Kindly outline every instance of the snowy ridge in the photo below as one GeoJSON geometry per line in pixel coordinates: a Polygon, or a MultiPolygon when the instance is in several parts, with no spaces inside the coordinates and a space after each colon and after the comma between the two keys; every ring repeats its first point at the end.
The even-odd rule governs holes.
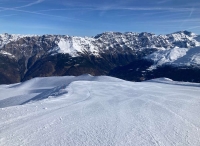
{"type": "Polygon", "coordinates": [[[27,37],[34,37],[38,35],[27,35],[15,34],[9,35],[11,34],[3,33],[5,34],[0,34],[0,48],[1,48],[5,45],[11,42],[14,42],[22,38],[27,37]]]}
{"type": "Polygon", "coordinates": [[[140,51],[147,48],[154,48],[160,50],[164,50],[177,47],[182,48],[188,48],[198,46],[200,46],[199,36],[193,33],[185,31],[182,31],[171,34],[165,35],[157,35],[150,33],[142,32],[144,33],[138,33],[128,32],[124,33],[116,32],[106,32],[98,35],[94,37],[78,37],[74,36],[74,37],[66,35],[44,35],[40,36],[34,35],[18,35],[0,34],[0,48],[12,42],[17,41],[22,38],[25,40],[21,45],[21,47],[29,45],[30,40],[34,40],[34,43],[40,47],[45,43],[48,47],[48,52],[53,54],[58,53],[63,53],[71,55],[73,57],[79,56],[81,54],[93,55],[98,56],[102,53],[105,53],[109,51],[113,54],[114,53],[132,53],[135,51],[140,51]]]}
{"type": "Polygon", "coordinates": [[[200,47],[195,47],[193,48],[175,48],[167,50],[158,51],[145,57],[145,59],[152,60],[154,63],[154,65],[150,67],[152,68],[151,69],[157,68],[155,67],[165,65],[182,66],[200,66],[200,47]]]}
{"type": "Polygon", "coordinates": [[[33,146],[44,145],[58,145],[62,146],[71,145],[81,146],[86,145],[94,145],[98,146],[107,145],[113,146],[132,145],[146,145],[150,146],[159,145],[165,145],[169,146],[178,145],[185,145],[200,146],[200,101],[199,94],[200,96],[199,84],[185,83],[182,82],[181,85],[177,85],[169,79],[159,79],[148,82],[129,82],[110,77],[103,76],[95,77],[87,75],[77,77],[72,76],[64,77],[58,77],[38,78],[22,83],[10,85],[0,85],[0,140],[0,146],[12,146],[19,145],[24,146],[29,145],[33,146]],[[189,87],[184,85],[190,84],[189,87]],[[159,83],[156,81],[162,81],[159,83]]]}

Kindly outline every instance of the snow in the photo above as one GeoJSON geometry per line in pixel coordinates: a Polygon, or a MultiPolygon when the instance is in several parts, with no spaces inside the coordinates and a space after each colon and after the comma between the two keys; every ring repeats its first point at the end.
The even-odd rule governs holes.
{"type": "Polygon", "coordinates": [[[78,53],[83,53],[85,51],[89,53],[94,55],[99,53],[97,47],[96,48],[93,44],[94,39],[92,38],[86,37],[82,38],[84,37],[71,37],[67,36],[69,37],[63,37],[65,38],[61,37],[59,38],[58,47],[57,47],[53,49],[58,51],[58,53],[65,53],[69,54],[73,57],[75,57],[79,56],[78,53]]]}
{"type": "Polygon", "coordinates": [[[50,146],[57,145],[63,146],[70,145],[82,146],[85,145],[108,145],[112,146],[123,145],[142,145],[155,146],[185,145],[200,146],[200,96],[199,84],[176,82],[166,78],[157,79],[146,82],[130,82],[110,77],[104,76],[95,77],[87,75],[77,77],[72,76],[60,77],[56,77],[36,78],[23,83],[8,85],[0,85],[0,146],[14,146],[18,145],[22,146],[31,145],[31,146],[46,145],[50,146]]]}
{"type": "Polygon", "coordinates": [[[151,60],[155,63],[154,64],[152,68],[156,68],[158,66],[165,65],[182,66],[192,66],[190,65],[199,66],[200,64],[200,47],[188,48],[176,48],[178,47],[171,49],[167,50],[163,50],[155,52],[145,57],[146,59],[151,60]]]}
{"type": "Polygon", "coordinates": [[[59,49],[60,47],[59,53],[67,53],[72,55],[72,57],[76,56],[77,54],[76,53],[76,49],[73,48],[73,44],[71,43],[69,42],[71,41],[66,41],[65,39],[61,38],[58,44],[59,49]]]}
{"type": "Polygon", "coordinates": [[[0,49],[0,54],[7,55],[11,57],[15,57],[15,56],[5,51],[1,50],[0,49]]]}
{"type": "Polygon", "coordinates": [[[185,55],[181,58],[180,58],[173,63],[177,64],[181,64],[179,63],[185,64],[190,66],[191,65],[200,65],[200,47],[194,47],[196,48],[192,48],[187,51],[186,55],[185,55]]]}
{"type": "MultiPolygon", "coordinates": [[[[6,34],[0,34],[0,49],[3,49],[3,46],[11,42],[17,41],[25,37],[30,37],[30,41],[32,38],[37,46],[41,46],[44,42],[50,46],[55,43],[51,48],[48,48],[48,52],[52,55],[59,53],[69,54],[70,56],[75,57],[82,55],[80,54],[94,55],[100,57],[102,53],[108,53],[108,51],[111,51],[111,54],[116,53],[126,53],[126,52],[130,53],[130,48],[133,52],[137,51],[141,51],[145,49],[152,48],[159,50],[167,50],[171,48],[179,47],[184,48],[182,47],[190,48],[196,46],[200,46],[199,36],[190,32],[183,31],[178,32],[166,35],[157,35],[150,33],[145,32],[141,33],[137,33],[129,32],[125,33],[115,32],[107,32],[100,34],[95,37],[82,37],[63,35],[41,35],[43,36],[35,35],[28,35],[10,34],[4,33],[6,34]],[[123,52],[119,51],[123,50],[123,52]]],[[[16,43],[20,46],[17,46],[22,48],[31,44],[25,43],[16,43]]]]}
{"type": "Polygon", "coordinates": [[[27,37],[35,37],[38,35],[27,35],[15,34],[9,35],[11,34],[3,33],[5,34],[0,34],[0,48],[1,48],[5,45],[13,41],[16,41],[22,38],[27,37]]]}

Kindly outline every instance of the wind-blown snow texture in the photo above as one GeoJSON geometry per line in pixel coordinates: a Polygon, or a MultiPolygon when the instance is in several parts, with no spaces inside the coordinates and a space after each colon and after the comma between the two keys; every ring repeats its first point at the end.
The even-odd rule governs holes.
{"type": "Polygon", "coordinates": [[[168,146],[181,145],[200,146],[200,96],[200,84],[196,84],[179,82],[175,82],[169,79],[158,79],[147,82],[136,83],[105,76],[95,77],[88,75],[76,77],[71,76],[61,77],[36,78],[23,83],[8,85],[0,85],[0,145],[3,146],[29,145],[34,146],[42,145],[51,146],[56,145],[71,146],[78,145],[83,146],[94,145],[105,146],[110,145],[114,146],[119,145],[154,146],[168,146]]]}

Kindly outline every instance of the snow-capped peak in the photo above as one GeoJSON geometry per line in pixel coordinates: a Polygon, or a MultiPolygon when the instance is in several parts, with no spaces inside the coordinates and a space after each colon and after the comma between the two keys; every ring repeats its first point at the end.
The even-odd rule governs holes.
{"type": "Polygon", "coordinates": [[[11,42],[14,42],[20,39],[20,38],[29,37],[34,37],[38,35],[28,35],[14,34],[2,33],[4,34],[0,34],[0,48],[1,48],[5,45],[11,42]]]}
{"type": "MultiPolygon", "coordinates": [[[[156,35],[152,33],[143,32],[141,33],[127,32],[123,33],[119,32],[105,32],[94,37],[80,37],[64,35],[44,35],[40,36],[36,35],[20,35],[16,34],[12,35],[6,33],[0,35],[0,50],[5,46],[11,42],[13,44],[22,38],[26,41],[17,42],[15,46],[14,44],[15,49],[22,48],[25,46],[29,46],[29,40],[38,47],[26,47],[29,48],[35,48],[40,50],[44,49],[51,53],[65,53],[70,55],[74,57],[83,54],[99,56],[103,53],[110,51],[111,55],[112,54],[132,53],[130,51],[131,49],[133,54],[136,51],[148,48],[152,48],[160,50],[164,50],[173,48],[177,47],[182,48],[189,48],[197,46],[200,46],[200,41],[199,36],[187,31],[178,32],[166,35],[156,35]]],[[[7,52],[6,47],[4,51],[7,52]]],[[[13,52],[8,52],[11,53],[13,52]]]]}

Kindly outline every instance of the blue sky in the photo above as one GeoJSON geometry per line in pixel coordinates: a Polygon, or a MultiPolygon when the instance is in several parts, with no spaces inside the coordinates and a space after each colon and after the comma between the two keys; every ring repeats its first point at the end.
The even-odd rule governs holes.
{"type": "Polygon", "coordinates": [[[100,33],[109,31],[126,32],[151,32],[157,34],[165,34],[182,30],[188,30],[200,35],[200,0],[102,0],[98,1],[92,0],[0,0],[0,33],[25,34],[66,34],[74,36],[94,36],[100,33]]]}

